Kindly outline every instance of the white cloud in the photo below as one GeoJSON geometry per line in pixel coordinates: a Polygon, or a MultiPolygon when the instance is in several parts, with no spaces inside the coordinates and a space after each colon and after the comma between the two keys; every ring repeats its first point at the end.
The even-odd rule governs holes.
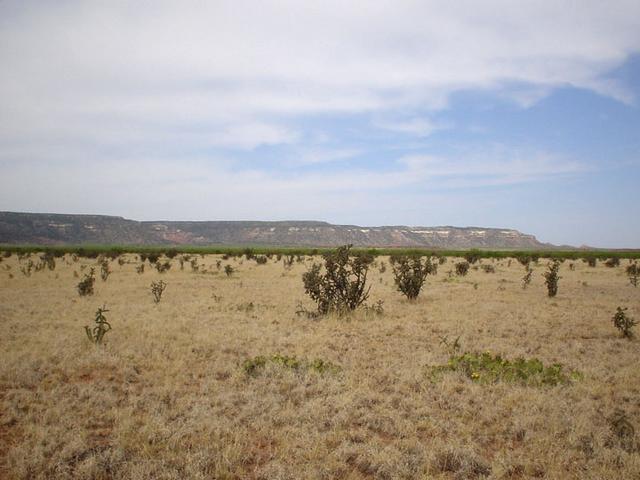
{"type": "MultiPolygon", "coordinates": [[[[96,128],[84,134],[99,143],[118,124],[128,133],[142,129],[161,137],[172,125],[198,125],[218,144],[251,148],[257,145],[291,141],[296,135],[281,130],[283,120],[300,114],[343,113],[385,113],[407,108],[443,108],[452,91],[481,88],[496,89],[528,106],[556,86],[571,85],[588,89],[625,101],[633,100],[626,87],[604,76],[640,47],[640,3],[633,1],[564,3],[535,1],[441,2],[368,2],[367,7],[349,2],[170,2],[57,2],[34,5],[7,0],[0,5],[0,141],[34,141],[34,132],[48,132],[52,126],[73,141],[73,128],[90,124],[96,128]],[[514,90],[507,87],[514,83],[524,87],[514,90]]],[[[396,131],[426,135],[434,128],[427,120],[412,119],[387,125],[396,131]]]]}

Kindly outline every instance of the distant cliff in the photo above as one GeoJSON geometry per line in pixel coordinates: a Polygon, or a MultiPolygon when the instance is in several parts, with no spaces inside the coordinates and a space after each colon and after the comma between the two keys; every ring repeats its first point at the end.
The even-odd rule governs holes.
{"type": "Polygon", "coordinates": [[[79,215],[0,212],[0,244],[34,244],[53,245],[76,244],[181,245],[252,245],[321,247],[348,244],[363,247],[412,247],[458,249],[478,248],[499,249],[536,249],[555,248],[550,244],[541,243],[532,235],[524,234],[512,229],[440,226],[426,227],[393,226],[363,227],[351,225],[333,225],[325,222],[305,221],[260,222],[256,221],[204,221],[200,222],[166,221],[140,222],[119,217],[96,215],[79,215]]]}

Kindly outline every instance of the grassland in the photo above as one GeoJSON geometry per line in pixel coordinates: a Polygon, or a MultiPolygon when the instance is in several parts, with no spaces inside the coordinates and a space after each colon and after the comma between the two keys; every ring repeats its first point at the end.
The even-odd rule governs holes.
{"type": "Polygon", "coordinates": [[[173,258],[171,270],[161,275],[147,263],[145,273],[137,274],[138,256],[130,253],[110,262],[111,275],[102,282],[96,259],[57,257],[55,269],[21,274],[29,259],[15,255],[0,261],[0,479],[90,479],[362,479],[465,478],[640,479],[640,385],[638,340],[623,340],[610,321],[618,305],[629,307],[628,314],[640,320],[640,288],[631,287],[625,274],[626,260],[615,268],[568,261],[562,263],[558,297],[548,299],[542,276],[547,261],[533,265],[533,281],[525,291],[521,288],[522,264],[506,259],[484,259],[481,263],[495,265],[495,274],[472,268],[466,277],[449,276],[455,258],[440,266],[416,301],[408,302],[395,288],[391,268],[370,270],[371,302],[384,301],[384,314],[361,310],[348,317],[330,316],[314,320],[295,314],[300,307],[315,308],[304,292],[301,277],[314,259],[308,257],[286,269],[272,257],[266,264],[214,254],[196,255],[197,271],[173,258]],[[459,352],[490,352],[508,359],[538,359],[545,365],[560,364],[575,376],[554,386],[500,380],[478,381],[463,372],[433,368],[447,364],[459,336],[459,352]],[[112,329],[101,346],[91,344],[83,331],[103,304],[112,329]],[[96,267],[95,295],[80,298],[75,287],[90,267],[96,267]],[[168,285],[159,303],[154,303],[149,284],[162,279],[168,285]],[[247,368],[258,356],[266,360],[256,368],[247,368]],[[230,277],[222,271],[228,263],[236,270],[230,277]],[[331,368],[316,368],[319,359],[331,368]]]}

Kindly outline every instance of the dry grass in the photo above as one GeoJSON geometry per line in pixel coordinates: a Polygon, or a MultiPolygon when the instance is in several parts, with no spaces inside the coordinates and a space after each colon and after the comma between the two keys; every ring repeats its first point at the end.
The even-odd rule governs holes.
{"type": "Polygon", "coordinates": [[[357,313],[352,317],[311,320],[295,315],[297,303],[313,308],[303,291],[301,275],[309,265],[296,263],[287,271],[280,262],[258,267],[253,261],[228,260],[236,272],[229,278],[216,268],[217,255],[198,258],[208,273],[191,273],[189,265],[181,272],[176,258],[172,269],[162,276],[149,267],[139,276],[133,254],[122,267],[113,261],[108,282],[96,281],[96,295],[80,298],[75,289],[81,264],[96,265],[96,260],[60,261],[56,269],[22,276],[15,255],[0,263],[0,478],[48,479],[69,478],[173,479],[196,478],[300,479],[527,478],[576,479],[640,479],[640,457],[636,429],[640,428],[639,342],[622,339],[610,321],[617,305],[628,306],[630,315],[640,319],[640,289],[629,286],[623,268],[590,268],[579,261],[574,272],[562,265],[558,297],[548,299],[543,282],[544,261],[534,268],[533,281],[527,290],[521,290],[522,265],[500,261],[494,275],[471,269],[466,277],[446,279],[454,259],[441,266],[437,276],[430,276],[418,300],[410,303],[394,288],[392,272],[370,271],[371,301],[384,300],[385,315],[357,313]],[[536,357],[547,363],[559,362],[584,374],[584,379],[566,386],[535,388],[503,383],[480,385],[454,372],[432,382],[428,366],[445,363],[449,355],[439,338],[460,336],[464,350],[499,352],[507,357],[536,357]],[[256,376],[246,376],[241,367],[246,358],[278,353],[339,364],[341,372],[324,374],[269,365],[256,376]],[[105,304],[109,310],[107,317],[113,328],[100,348],[88,343],[83,327],[92,323],[96,309],[105,304]],[[160,304],[154,304],[149,285],[160,278],[168,284],[160,304]]]}

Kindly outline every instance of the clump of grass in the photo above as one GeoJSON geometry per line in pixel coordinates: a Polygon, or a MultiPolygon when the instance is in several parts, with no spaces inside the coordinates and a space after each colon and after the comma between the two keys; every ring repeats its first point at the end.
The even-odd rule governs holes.
{"type": "Polygon", "coordinates": [[[455,263],[455,271],[456,275],[461,276],[466,276],[468,272],[469,268],[470,265],[468,261],[461,261],[463,262],[459,262],[455,263]]]}
{"type": "Polygon", "coordinates": [[[626,412],[620,408],[616,408],[612,415],[607,420],[613,437],[606,441],[606,446],[613,446],[615,443],[626,452],[631,454],[640,451],[640,443],[636,438],[635,429],[626,412]]]}
{"type": "Polygon", "coordinates": [[[632,329],[637,323],[632,317],[627,316],[626,312],[627,308],[622,308],[618,306],[616,312],[612,318],[614,326],[620,331],[623,337],[629,339],[633,338],[633,334],[632,329]]]}
{"type": "Polygon", "coordinates": [[[311,361],[301,360],[293,356],[277,354],[270,356],[258,356],[245,360],[242,365],[243,372],[249,376],[257,376],[269,364],[276,366],[283,369],[299,372],[306,371],[312,371],[321,374],[329,373],[334,374],[340,372],[340,367],[328,361],[321,359],[315,359],[311,361]]]}
{"type": "Polygon", "coordinates": [[[563,366],[557,363],[547,367],[537,358],[528,359],[518,358],[512,361],[503,358],[499,355],[493,355],[489,352],[480,353],[468,352],[461,355],[452,355],[446,365],[432,367],[432,373],[436,373],[451,371],[460,372],[473,381],[481,384],[494,383],[500,381],[504,382],[517,383],[530,386],[552,386],[569,383],[573,380],[582,379],[581,373],[574,371],[567,373],[563,370],[563,366]]]}
{"type": "Polygon", "coordinates": [[[558,273],[559,272],[560,262],[557,260],[555,260],[549,264],[547,272],[542,273],[545,279],[545,283],[547,287],[549,297],[556,297],[558,290],[558,284],[560,277],[558,273]]]}
{"type": "Polygon", "coordinates": [[[339,247],[336,251],[324,253],[323,258],[325,263],[323,274],[321,265],[314,263],[309,270],[303,274],[302,278],[304,285],[305,291],[317,304],[319,313],[323,315],[331,312],[346,313],[354,310],[363,304],[369,296],[370,287],[367,288],[367,275],[369,267],[373,261],[373,257],[365,254],[350,255],[351,245],[339,247]]]}
{"type": "Polygon", "coordinates": [[[77,284],[77,290],[80,296],[93,295],[94,291],[95,277],[95,271],[92,266],[89,273],[84,275],[83,279],[77,284]]]}
{"type": "Polygon", "coordinates": [[[89,326],[85,326],[85,331],[88,338],[91,342],[97,345],[101,344],[104,336],[107,332],[111,330],[111,325],[107,321],[104,315],[108,311],[104,305],[102,308],[98,308],[95,315],[95,321],[96,325],[92,330],[89,326]]]}
{"type": "Polygon", "coordinates": [[[160,281],[151,283],[151,292],[153,296],[154,300],[154,303],[159,303],[161,299],[162,295],[165,290],[167,285],[164,281],[160,280],[160,281]]]}
{"type": "Polygon", "coordinates": [[[394,280],[398,290],[404,294],[410,300],[415,300],[418,296],[428,275],[437,273],[437,265],[432,262],[430,257],[427,257],[426,261],[422,261],[421,257],[416,256],[412,257],[402,256],[392,256],[390,259],[394,275],[394,280]]]}
{"type": "Polygon", "coordinates": [[[495,273],[496,271],[494,266],[489,264],[485,264],[481,265],[482,270],[486,273],[495,273]]]}
{"type": "Polygon", "coordinates": [[[23,274],[26,277],[30,277],[31,273],[34,268],[34,263],[30,258],[25,265],[21,266],[20,270],[23,274]]]}

